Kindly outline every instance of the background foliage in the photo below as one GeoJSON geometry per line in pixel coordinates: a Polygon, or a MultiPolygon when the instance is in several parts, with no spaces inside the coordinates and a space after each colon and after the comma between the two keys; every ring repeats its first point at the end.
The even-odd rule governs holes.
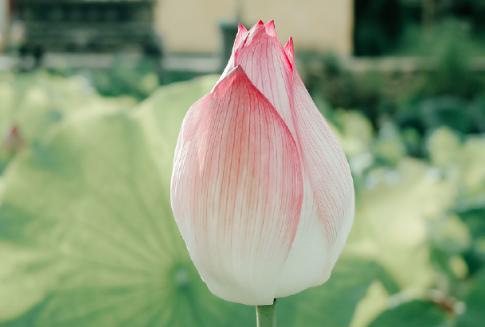
{"type": "MultiPolygon", "coordinates": [[[[86,78],[81,76],[63,77],[42,72],[21,75],[3,74],[0,80],[1,97],[5,104],[1,108],[3,143],[1,153],[3,171],[0,182],[0,326],[249,326],[255,323],[253,308],[224,302],[210,294],[192,266],[172,218],[168,196],[173,150],[181,121],[190,104],[207,92],[217,78],[211,76],[161,87],[140,104],[130,97],[108,98],[98,95],[86,78]],[[18,133],[11,133],[13,125],[18,133]]],[[[348,245],[329,282],[322,286],[279,301],[278,315],[281,326],[461,326],[479,326],[483,320],[485,241],[485,137],[445,125],[424,125],[423,130],[415,132],[385,115],[379,114],[377,126],[359,111],[334,109],[317,94],[316,99],[333,125],[350,160],[357,189],[357,211],[355,224],[348,245]]]]}

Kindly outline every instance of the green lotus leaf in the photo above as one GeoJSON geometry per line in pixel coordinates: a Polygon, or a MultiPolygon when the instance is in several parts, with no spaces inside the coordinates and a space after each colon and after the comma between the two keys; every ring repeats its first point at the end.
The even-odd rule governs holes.
{"type": "Polygon", "coordinates": [[[382,267],[374,262],[351,256],[346,256],[339,261],[329,280],[322,286],[310,289],[300,294],[281,301],[279,310],[287,315],[280,314],[280,320],[284,319],[282,326],[323,326],[344,327],[349,326],[354,319],[363,319],[355,316],[358,307],[366,297],[369,289],[374,283],[378,283],[387,287],[392,291],[395,287],[390,277],[382,268],[382,267]],[[291,311],[295,313],[291,317],[291,311]]]}
{"type": "MultiPolygon", "coordinates": [[[[82,113],[73,116],[60,127],[44,142],[21,154],[12,164],[5,177],[5,191],[0,211],[0,235],[1,253],[0,284],[9,286],[0,288],[0,318],[7,326],[32,322],[37,326],[116,326],[125,324],[131,326],[157,325],[172,326],[225,326],[228,317],[243,314],[245,307],[228,304],[211,295],[192,266],[173,220],[169,203],[169,179],[172,156],[164,155],[173,151],[178,127],[187,108],[187,103],[170,103],[172,88],[166,93],[157,94],[154,103],[161,107],[130,111],[82,113]],[[158,109],[173,113],[163,115],[164,119],[157,122],[157,133],[144,125],[146,115],[152,116],[158,109]]],[[[186,102],[191,103],[208,90],[196,81],[178,87],[186,102]]]]}
{"type": "Polygon", "coordinates": [[[379,316],[372,322],[370,323],[369,327],[390,327],[388,326],[399,327],[403,326],[410,327],[419,327],[423,326],[432,327],[438,327],[447,326],[447,321],[446,312],[436,304],[431,302],[420,300],[413,300],[415,301],[406,302],[390,309],[386,311],[379,316]]]}
{"type": "Polygon", "coordinates": [[[14,127],[18,129],[18,136],[21,140],[22,148],[34,144],[49,133],[52,128],[58,125],[72,114],[78,111],[91,110],[105,111],[133,107],[134,101],[129,98],[106,98],[99,96],[89,84],[88,80],[82,76],[64,77],[48,74],[43,72],[27,73],[23,75],[5,74],[0,77],[0,98],[2,102],[0,109],[0,174],[13,155],[6,145],[8,132],[14,127]]]}
{"type": "Polygon", "coordinates": [[[386,168],[372,170],[366,181],[366,187],[362,189],[358,197],[355,222],[349,240],[346,251],[363,257],[371,258],[383,266],[393,277],[403,289],[427,287],[433,283],[435,277],[435,271],[430,261],[431,247],[428,237],[427,220],[442,216],[449,208],[454,199],[456,190],[445,180],[441,180],[433,168],[421,161],[410,159],[403,159],[395,170],[386,168]]]}

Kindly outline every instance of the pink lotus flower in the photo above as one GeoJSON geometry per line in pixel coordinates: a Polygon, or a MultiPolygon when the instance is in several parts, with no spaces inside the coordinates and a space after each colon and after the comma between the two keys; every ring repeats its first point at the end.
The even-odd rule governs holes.
{"type": "Polygon", "coordinates": [[[175,152],[171,189],[171,202],[175,218],[191,257],[202,278],[214,294],[226,300],[252,305],[272,304],[275,298],[287,296],[323,283],[328,279],[350,231],[354,214],[354,194],[352,177],[342,149],[308,93],[296,69],[292,38],[283,47],[277,38],[273,21],[266,24],[260,21],[248,31],[241,24],[235,40],[232,56],[224,72],[211,92],[192,105],[183,122],[175,152]]]}

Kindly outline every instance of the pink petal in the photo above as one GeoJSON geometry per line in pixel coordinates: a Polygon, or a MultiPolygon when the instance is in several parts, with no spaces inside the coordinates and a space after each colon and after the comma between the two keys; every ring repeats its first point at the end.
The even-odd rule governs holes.
{"type": "Polygon", "coordinates": [[[300,161],[297,146],[292,135],[272,105],[254,86],[241,68],[237,67],[218,83],[212,92],[192,106],[184,121],[175,153],[171,192],[172,207],[175,217],[193,260],[203,278],[212,292],[225,299],[251,305],[272,303],[276,293],[277,278],[286,260],[298,227],[303,194],[303,188],[300,161]]]}
{"type": "Polygon", "coordinates": [[[247,32],[243,32],[239,33],[234,44],[233,54],[221,78],[224,78],[233,67],[240,65],[244,70],[251,81],[257,88],[273,105],[285,122],[292,133],[294,132],[291,116],[290,100],[292,96],[292,81],[293,61],[290,61],[278,39],[276,34],[274,20],[264,24],[261,20],[247,32]]]}
{"type": "Polygon", "coordinates": [[[274,20],[272,20],[265,24],[265,29],[267,34],[271,36],[276,36],[275,25],[275,24],[274,20]]]}
{"type": "Polygon", "coordinates": [[[239,24],[238,27],[238,31],[234,41],[233,50],[234,51],[240,47],[241,47],[246,38],[248,34],[248,30],[246,28],[243,24],[239,24]]]}
{"type": "Polygon", "coordinates": [[[292,37],[290,37],[288,41],[286,43],[284,47],[284,51],[286,55],[288,61],[291,67],[294,68],[295,64],[294,48],[293,41],[292,37]]]}
{"type": "Polygon", "coordinates": [[[297,143],[299,144],[305,185],[305,191],[300,226],[292,249],[281,277],[281,283],[278,290],[278,296],[286,296],[300,291],[305,288],[323,283],[329,276],[332,269],[344,246],[352,225],[354,213],[354,193],[353,182],[349,166],[342,149],[327,123],[316,107],[296,70],[294,80],[294,89],[293,118],[296,134],[297,143]]]}
{"type": "Polygon", "coordinates": [[[238,27],[238,31],[236,35],[232,50],[232,53],[230,58],[224,70],[219,79],[219,81],[220,81],[226,77],[235,67],[235,54],[245,43],[249,34],[248,30],[246,28],[243,24],[239,24],[238,27]]]}

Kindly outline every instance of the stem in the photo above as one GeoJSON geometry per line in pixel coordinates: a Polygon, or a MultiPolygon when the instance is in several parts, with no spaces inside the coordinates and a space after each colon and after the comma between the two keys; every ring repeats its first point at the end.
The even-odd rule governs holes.
{"type": "Polygon", "coordinates": [[[256,306],[256,313],[257,327],[276,327],[276,309],[275,311],[276,303],[276,298],[273,303],[274,304],[268,305],[256,306]]]}

